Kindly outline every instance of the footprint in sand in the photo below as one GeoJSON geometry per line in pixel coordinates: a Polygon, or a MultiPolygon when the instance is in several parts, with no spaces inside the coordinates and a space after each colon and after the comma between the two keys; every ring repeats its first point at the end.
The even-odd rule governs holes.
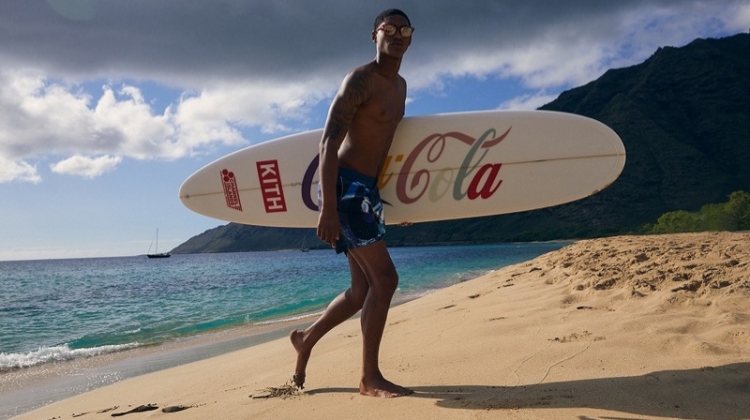
{"type": "Polygon", "coordinates": [[[141,405],[136,407],[131,410],[123,412],[116,413],[112,413],[111,416],[115,417],[133,413],[137,413],[156,410],[159,408],[156,404],[149,404],[145,405],[141,405]]]}
{"type": "Polygon", "coordinates": [[[172,406],[166,407],[162,409],[162,412],[167,413],[172,413],[182,411],[194,407],[192,406],[188,406],[178,405],[176,406],[172,406]]]}
{"type": "MultiPolygon", "coordinates": [[[[110,415],[115,417],[133,413],[137,413],[150,411],[157,410],[159,407],[155,404],[148,404],[146,405],[141,405],[136,407],[131,410],[124,412],[114,413],[110,415]]],[[[162,409],[161,411],[165,413],[170,413],[179,412],[188,409],[194,406],[175,405],[177,406],[169,406],[162,409]]],[[[109,409],[108,411],[113,409],[109,409]]]]}

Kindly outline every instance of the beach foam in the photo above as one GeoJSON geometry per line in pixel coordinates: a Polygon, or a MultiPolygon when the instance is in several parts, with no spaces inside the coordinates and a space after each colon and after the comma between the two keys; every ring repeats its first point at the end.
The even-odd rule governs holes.
{"type": "Polygon", "coordinates": [[[107,345],[99,347],[90,348],[72,349],[66,345],[55,346],[51,347],[41,347],[34,351],[26,353],[0,353],[0,372],[5,372],[21,368],[26,368],[50,362],[67,361],[79,358],[84,358],[103,355],[141,347],[142,345],[138,343],[131,343],[120,345],[107,345]]]}

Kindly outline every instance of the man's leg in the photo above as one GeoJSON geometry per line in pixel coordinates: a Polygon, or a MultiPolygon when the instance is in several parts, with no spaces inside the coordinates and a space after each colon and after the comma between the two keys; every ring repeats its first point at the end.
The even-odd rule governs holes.
{"type": "Polygon", "coordinates": [[[324,335],[336,326],[352,317],[362,308],[369,286],[364,274],[349,252],[348,258],[351,276],[351,287],[332,301],[318,320],[303,331],[295,330],[291,332],[290,339],[297,353],[297,362],[293,379],[295,384],[300,388],[304,385],[307,364],[313,347],[324,335]]]}
{"type": "Polygon", "coordinates": [[[398,275],[383,240],[376,243],[349,251],[349,255],[356,261],[368,282],[369,287],[362,307],[361,320],[363,336],[363,362],[362,377],[360,385],[360,393],[364,395],[383,397],[396,397],[411,394],[413,391],[395,384],[385,379],[379,369],[379,350],[392,298],[398,285],[398,275]]]}

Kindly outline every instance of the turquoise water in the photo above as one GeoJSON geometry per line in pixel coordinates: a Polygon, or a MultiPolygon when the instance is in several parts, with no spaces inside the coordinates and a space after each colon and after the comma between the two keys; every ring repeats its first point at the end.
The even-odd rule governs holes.
{"type": "MultiPolygon", "coordinates": [[[[344,257],[329,250],[313,250],[309,252],[291,251],[217,254],[175,255],[168,259],[150,260],[145,257],[0,262],[0,373],[61,361],[88,357],[166,342],[233,327],[290,320],[322,310],[330,300],[347,287],[349,282],[348,266],[344,257]]],[[[565,243],[537,243],[466,246],[392,248],[391,254],[400,275],[400,286],[395,299],[404,300],[475,277],[500,267],[532,259],[542,254],[562,247],[565,243]]]]}

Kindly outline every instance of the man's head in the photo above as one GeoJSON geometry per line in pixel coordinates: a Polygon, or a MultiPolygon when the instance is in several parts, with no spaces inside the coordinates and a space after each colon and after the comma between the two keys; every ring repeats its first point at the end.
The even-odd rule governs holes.
{"type": "Polygon", "coordinates": [[[401,16],[405,18],[409,26],[411,26],[411,23],[407,15],[402,11],[398,9],[387,9],[382,12],[377,16],[375,20],[373,29],[374,31],[385,21],[387,17],[396,15],[401,16]]]}
{"type": "Polygon", "coordinates": [[[377,45],[378,53],[397,58],[401,58],[411,44],[413,28],[408,17],[403,11],[396,9],[388,9],[379,14],[375,20],[372,35],[372,39],[377,45]]]}

